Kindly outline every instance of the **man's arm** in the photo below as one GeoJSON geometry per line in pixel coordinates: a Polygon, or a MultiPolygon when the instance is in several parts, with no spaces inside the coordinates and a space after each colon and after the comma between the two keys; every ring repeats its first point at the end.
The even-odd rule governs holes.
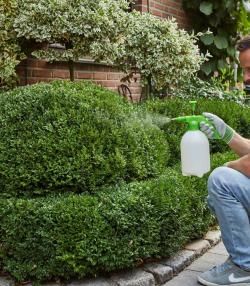
{"type": "Polygon", "coordinates": [[[242,136],[235,132],[233,137],[229,143],[230,144],[228,144],[231,149],[236,152],[236,154],[240,156],[241,157],[245,155],[250,154],[250,140],[242,137],[242,136]]]}
{"type": "Polygon", "coordinates": [[[236,152],[240,157],[239,159],[226,163],[225,166],[232,168],[240,172],[246,176],[250,177],[250,140],[245,138],[244,138],[237,133],[235,133],[232,139],[229,144],[228,144],[230,148],[236,152]]]}
{"type": "Polygon", "coordinates": [[[240,172],[246,176],[250,177],[250,154],[248,154],[243,156],[237,160],[233,161],[230,161],[224,165],[230,168],[234,169],[240,172]]]}

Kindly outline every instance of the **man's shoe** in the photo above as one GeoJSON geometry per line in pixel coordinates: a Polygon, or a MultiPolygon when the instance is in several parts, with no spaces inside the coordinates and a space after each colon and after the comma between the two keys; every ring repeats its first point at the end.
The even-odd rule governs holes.
{"type": "Polygon", "coordinates": [[[202,284],[208,286],[229,286],[233,285],[238,286],[250,286],[250,271],[246,271],[242,269],[237,266],[229,259],[221,265],[213,267],[212,269],[203,273],[199,276],[198,277],[198,281],[202,284]]]}

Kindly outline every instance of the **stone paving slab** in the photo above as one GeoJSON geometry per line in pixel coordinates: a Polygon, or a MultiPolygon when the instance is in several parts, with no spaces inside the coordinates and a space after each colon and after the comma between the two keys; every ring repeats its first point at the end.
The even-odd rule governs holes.
{"type": "Polygon", "coordinates": [[[186,268],[189,270],[198,271],[202,272],[206,271],[212,267],[222,263],[226,261],[227,257],[226,255],[215,254],[211,253],[205,253],[202,257],[195,261],[189,266],[186,268]]]}
{"type": "Polygon", "coordinates": [[[214,247],[213,248],[208,250],[209,253],[212,253],[224,255],[228,255],[225,247],[223,243],[220,243],[214,247]]]}
{"type": "Polygon", "coordinates": [[[170,281],[164,284],[163,286],[201,286],[197,281],[197,275],[200,273],[198,272],[187,270],[185,270],[179,275],[170,281]]]}

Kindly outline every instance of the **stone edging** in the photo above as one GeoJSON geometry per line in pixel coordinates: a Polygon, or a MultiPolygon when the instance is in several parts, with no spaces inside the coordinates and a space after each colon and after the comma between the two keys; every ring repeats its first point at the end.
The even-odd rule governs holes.
{"type": "MultiPolygon", "coordinates": [[[[72,281],[64,284],[58,283],[46,283],[42,286],[149,286],[162,285],[170,280],[193,262],[197,258],[205,253],[210,248],[215,245],[220,241],[221,237],[220,231],[209,231],[203,239],[197,240],[185,246],[184,250],[180,251],[174,256],[168,259],[162,259],[155,263],[146,264],[141,267],[128,271],[121,272],[112,275],[109,279],[105,278],[100,278],[85,280],[72,281]]],[[[13,286],[15,285],[13,281],[5,277],[0,277],[0,286],[13,286]]],[[[32,284],[30,283],[25,286],[32,286],[32,284]]]]}

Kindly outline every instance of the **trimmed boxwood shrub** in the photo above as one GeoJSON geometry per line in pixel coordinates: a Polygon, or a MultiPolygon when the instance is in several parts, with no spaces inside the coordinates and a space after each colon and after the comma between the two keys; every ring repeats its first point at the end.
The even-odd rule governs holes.
{"type": "MultiPolygon", "coordinates": [[[[197,101],[197,107],[196,114],[202,114],[202,112],[210,112],[215,114],[222,118],[228,124],[244,137],[249,138],[250,136],[250,111],[249,107],[240,105],[234,102],[214,100],[209,100],[201,99],[197,101]]],[[[172,118],[192,114],[191,107],[188,100],[176,98],[172,98],[164,100],[154,100],[146,102],[143,107],[154,116],[154,114],[160,114],[172,118]]],[[[187,129],[187,125],[184,123],[171,122],[160,127],[164,130],[166,138],[169,144],[170,154],[169,164],[173,165],[180,161],[180,142],[181,138],[187,129]]],[[[227,145],[220,140],[212,140],[210,143],[212,153],[225,152],[229,150],[227,145]]]]}
{"type": "MultiPolygon", "coordinates": [[[[179,164],[165,170],[168,158],[168,147],[166,137],[170,141],[172,164],[179,160],[174,157],[185,127],[175,123],[163,126],[165,134],[142,115],[145,109],[137,108],[125,101],[114,93],[90,83],[55,82],[51,84],[40,84],[29,87],[19,88],[0,96],[0,185],[1,189],[0,202],[0,266],[19,281],[27,279],[40,280],[59,278],[65,279],[92,276],[141,264],[148,259],[170,256],[180,250],[185,243],[194,238],[200,237],[215,221],[206,204],[206,185],[208,174],[202,178],[185,177],[181,175],[179,164]]],[[[231,104],[220,106],[216,103],[201,102],[197,104],[201,110],[214,112],[226,120],[233,127],[238,128],[241,121],[241,130],[247,133],[248,111],[231,104]]],[[[145,105],[147,111],[173,117],[190,113],[190,107],[186,102],[175,100],[162,102],[152,102],[145,105]]],[[[234,159],[235,154],[214,154],[213,159],[213,167],[220,166],[226,161],[234,159]]],[[[221,149],[217,142],[213,150],[221,149]]]]}
{"type": "MultiPolygon", "coordinates": [[[[207,193],[206,188],[207,175],[202,178],[183,177],[176,166],[176,170],[169,168],[163,175],[156,179],[106,188],[94,195],[63,194],[46,198],[24,199],[0,199],[0,229],[1,247],[0,258],[3,269],[13,275],[17,280],[30,279],[40,280],[61,277],[65,278],[91,276],[140,264],[150,258],[168,257],[182,248],[185,243],[194,238],[199,237],[208,230],[209,225],[215,222],[207,207],[206,200],[207,193]]],[[[233,160],[234,154],[224,154],[214,155],[214,164],[218,166],[229,160],[233,160]]]]}
{"type": "Polygon", "coordinates": [[[100,274],[100,272],[116,270],[136,265],[146,258],[172,254],[182,246],[188,239],[189,228],[194,226],[189,222],[190,214],[188,192],[181,183],[180,175],[173,171],[168,170],[166,175],[154,181],[136,183],[118,188],[111,188],[101,193],[97,196],[83,195],[63,195],[55,198],[39,199],[9,199],[0,200],[1,209],[0,213],[1,257],[4,270],[10,272],[17,280],[30,279],[48,279],[54,277],[61,277],[66,278],[100,274]]]}
{"type": "Polygon", "coordinates": [[[165,167],[168,159],[168,146],[163,134],[156,126],[143,123],[138,117],[134,107],[115,93],[87,82],[74,83],[65,81],[59,81],[49,84],[39,84],[20,88],[1,94],[0,102],[0,182],[1,196],[39,195],[51,192],[79,192],[96,190],[100,186],[113,184],[123,180],[127,182],[135,180],[141,180],[159,175],[165,167]]]}

